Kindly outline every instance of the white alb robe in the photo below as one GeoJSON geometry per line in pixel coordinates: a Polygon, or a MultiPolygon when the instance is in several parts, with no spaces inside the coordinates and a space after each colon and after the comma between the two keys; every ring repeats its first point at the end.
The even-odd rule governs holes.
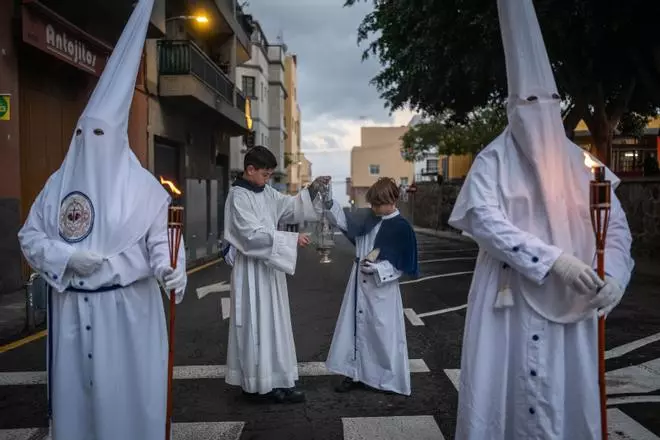
{"type": "MultiPolygon", "coordinates": [[[[343,300],[326,364],[329,371],[343,375],[377,389],[394,392],[405,395],[411,395],[409,362],[402,301],[398,282],[403,273],[394,267],[387,261],[376,262],[376,272],[372,274],[363,274],[359,269],[359,262],[373,250],[376,237],[382,223],[382,219],[367,235],[356,237],[356,261],[353,265],[343,300]]],[[[348,229],[343,209],[335,202],[329,212],[329,219],[342,230],[348,229]]],[[[383,220],[394,218],[401,214],[397,211],[387,216],[383,216],[383,220]]]]}
{"type": "Polygon", "coordinates": [[[313,221],[318,218],[307,190],[302,191],[296,196],[283,195],[268,185],[259,193],[235,185],[230,189],[225,209],[225,238],[236,250],[231,277],[231,313],[230,317],[226,381],[230,385],[241,386],[245,392],[265,394],[276,388],[293,388],[298,377],[297,362],[290,315],[289,301],[285,273],[293,275],[296,267],[298,233],[278,231],[277,226],[280,221],[288,223],[300,223],[304,220],[313,221]]]}
{"type": "MultiPolygon", "coordinates": [[[[517,176],[528,192],[535,193],[538,189],[526,163],[509,157],[504,161],[505,145],[496,141],[478,156],[469,174],[465,190],[482,192],[491,203],[469,209],[463,218],[450,217],[450,224],[472,236],[480,246],[480,250],[469,294],[462,353],[456,440],[575,440],[600,440],[600,417],[597,354],[597,311],[592,310],[591,317],[572,323],[560,323],[544,318],[531,307],[527,297],[537,290],[525,292],[526,286],[544,286],[554,275],[546,276],[562,250],[513,225],[497,204],[502,202],[500,192],[490,182],[501,181],[498,166],[508,176],[517,176]],[[503,276],[507,278],[514,297],[514,305],[509,308],[493,308],[503,276]]],[[[631,237],[625,215],[616,196],[612,192],[612,209],[606,244],[606,271],[625,289],[630,279],[633,263],[629,255],[631,237]]],[[[521,209],[532,209],[530,201],[522,198],[507,200],[521,209]]],[[[542,294],[553,295],[553,290],[545,289],[542,294]]]]}
{"type": "MultiPolygon", "coordinates": [[[[162,209],[146,236],[127,250],[111,257],[92,276],[81,278],[65,268],[76,247],[61,240],[50,240],[45,233],[42,214],[44,201],[42,192],[37,198],[18,237],[28,263],[50,283],[48,352],[49,393],[51,397],[53,440],[162,440],[165,435],[168,343],[161,291],[153,273],[158,266],[169,265],[169,251],[167,237],[167,205],[162,209]],[[115,285],[125,286],[111,291],[92,292],[103,287],[115,285]],[[67,286],[92,291],[87,293],[67,291],[67,286]]],[[[178,262],[181,267],[185,267],[185,247],[182,242],[178,262]]]]}

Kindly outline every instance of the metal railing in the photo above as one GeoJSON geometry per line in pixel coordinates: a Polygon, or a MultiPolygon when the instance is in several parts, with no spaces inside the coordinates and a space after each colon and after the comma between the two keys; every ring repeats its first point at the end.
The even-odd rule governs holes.
{"type": "MultiPolygon", "coordinates": [[[[234,101],[233,96],[236,89],[232,81],[194,42],[187,40],[161,40],[158,42],[159,62],[159,73],[162,75],[193,75],[212,89],[221,97],[229,103],[234,105],[234,101]]],[[[245,107],[244,99],[241,106],[237,101],[236,107],[244,111],[245,107]]]]}

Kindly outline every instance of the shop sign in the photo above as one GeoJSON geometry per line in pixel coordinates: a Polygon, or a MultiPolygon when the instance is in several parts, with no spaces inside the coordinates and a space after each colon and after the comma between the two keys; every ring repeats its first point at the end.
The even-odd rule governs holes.
{"type": "Polygon", "coordinates": [[[11,96],[7,94],[0,94],[0,121],[9,121],[11,118],[11,96]]]}
{"type": "Polygon", "coordinates": [[[24,42],[32,45],[80,69],[100,77],[105,66],[110,49],[80,29],[43,7],[37,8],[33,6],[24,5],[22,9],[23,35],[24,42]]]}

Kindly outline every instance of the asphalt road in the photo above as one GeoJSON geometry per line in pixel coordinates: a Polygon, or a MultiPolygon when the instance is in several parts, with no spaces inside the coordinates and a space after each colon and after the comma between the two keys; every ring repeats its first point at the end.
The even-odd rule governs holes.
{"type": "MultiPolygon", "coordinates": [[[[191,275],[187,295],[177,312],[175,359],[178,380],[174,383],[175,438],[239,440],[356,440],[360,439],[407,440],[453,439],[458,394],[454,384],[459,373],[461,344],[467,295],[477,251],[473,244],[457,240],[418,235],[422,275],[418,280],[402,280],[409,352],[413,366],[412,381],[413,395],[406,397],[365,391],[337,394],[331,389],[339,377],[327,375],[322,366],[328,351],[353,257],[351,245],[338,235],[332,263],[322,265],[313,249],[301,251],[296,276],[288,278],[297,356],[301,364],[299,385],[307,392],[307,403],[298,405],[256,405],[245,401],[238,389],[226,385],[222,376],[226,355],[228,319],[223,319],[222,302],[230,294],[219,283],[229,281],[229,268],[222,263],[191,275]],[[216,290],[199,298],[196,290],[213,284],[216,290]]],[[[660,440],[660,324],[657,295],[660,276],[635,274],[627,295],[608,320],[607,340],[611,430],[610,439],[660,440]]],[[[0,355],[0,440],[26,440],[46,426],[46,391],[41,373],[45,368],[45,340],[41,339],[0,355]]]]}

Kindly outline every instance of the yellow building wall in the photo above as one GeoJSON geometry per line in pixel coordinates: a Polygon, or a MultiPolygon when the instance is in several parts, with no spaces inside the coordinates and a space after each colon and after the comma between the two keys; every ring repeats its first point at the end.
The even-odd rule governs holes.
{"type": "Polygon", "coordinates": [[[288,92],[288,96],[285,102],[285,122],[288,132],[288,136],[285,141],[285,152],[291,164],[287,168],[288,193],[297,193],[301,187],[301,176],[304,166],[304,161],[300,149],[301,144],[300,121],[301,117],[297,97],[297,55],[292,54],[285,57],[285,81],[288,92]]]}

